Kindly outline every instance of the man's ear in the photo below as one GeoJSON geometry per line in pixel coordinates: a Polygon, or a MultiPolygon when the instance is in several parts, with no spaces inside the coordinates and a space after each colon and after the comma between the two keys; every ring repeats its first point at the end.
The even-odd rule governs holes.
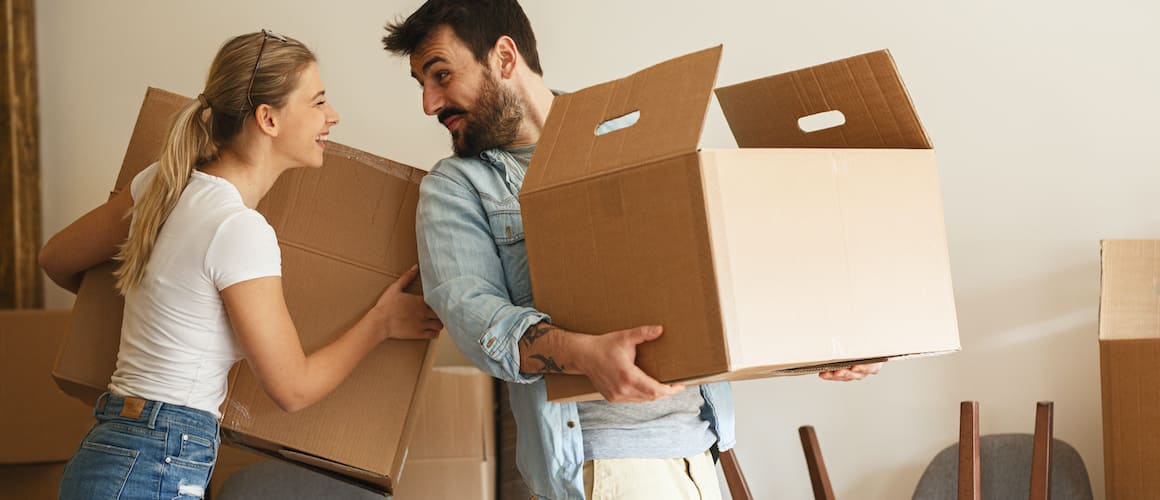
{"type": "Polygon", "coordinates": [[[279,121],[276,116],[275,110],[269,104],[260,104],[254,111],[256,122],[259,128],[263,133],[272,137],[277,137],[279,130],[279,121]]]}
{"type": "Polygon", "coordinates": [[[519,53],[515,41],[510,37],[505,35],[498,38],[491,52],[493,62],[498,66],[498,70],[501,78],[510,78],[514,73],[519,61],[519,53]]]}

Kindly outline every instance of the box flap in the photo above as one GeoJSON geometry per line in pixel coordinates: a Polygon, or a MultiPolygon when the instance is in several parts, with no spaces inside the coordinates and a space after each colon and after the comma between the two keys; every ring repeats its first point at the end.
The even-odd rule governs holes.
{"type": "Polygon", "coordinates": [[[1099,326],[1099,340],[1128,339],[1151,339],[1160,338],[1160,240],[1103,240],[1101,244],[1101,280],[1099,326]]]}
{"type": "Polygon", "coordinates": [[[716,94],[738,145],[743,148],[816,147],[930,149],[931,145],[889,52],[882,50],[849,58],[717,89],[716,94]],[[844,116],[845,124],[812,132],[805,132],[798,123],[801,118],[836,110],[844,116]]]}
{"type": "Polygon", "coordinates": [[[707,112],[722,50],[721,45],[655,65],[625,78],[556,97],[522,188],[523,192],[534,192],[644,162],[696,150],[707,112]],[[635,113],[640,113],[633,125],[597,136],[597,127],[608,121],[635,113]]]}

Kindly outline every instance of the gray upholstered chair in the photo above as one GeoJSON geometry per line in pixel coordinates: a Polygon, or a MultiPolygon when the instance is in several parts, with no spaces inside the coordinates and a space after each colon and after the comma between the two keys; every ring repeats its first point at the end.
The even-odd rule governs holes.
{"type": "Polygon", "coordinates": [[[961,404],[959,442],[940,451],[931,462],[920,479],[912,500],[1001,500],[1029,498],[1033,500],[1091,500],[1093,496],[1086,468],[1077,451],[1064,441],[1053,438],[1053,403],[1041,402],[1037,404],[1035,434],[1002,434],[979,436],[979,407],[977,402],[966,401],[961,404]]]}
{"type": "MultiPolygon", "coordinates": [[[[988,434],[980,437],[981,497],[985,500],[995,499],[1000,500],[1029,498],[1033,440],[1033,434],[988,434]]],[[[1093,496],[1088,474],[1082,458],[1074,448],[1062,440],[1053,439],[1051,454],[1051,499],[1056,500],[1091,500],[1093,496]]],[[[913,500],[956,500],[958,491],[959,445],[955,444],[940,451],[932,460],[921,477],[914,493],[913,500]]]]}

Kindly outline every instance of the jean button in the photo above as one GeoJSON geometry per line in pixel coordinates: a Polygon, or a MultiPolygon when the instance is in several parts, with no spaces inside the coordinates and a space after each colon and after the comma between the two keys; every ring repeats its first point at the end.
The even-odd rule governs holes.
{"type": "Polygon", "coordinates": [[[189,436],[187,435],[189,434],[183,434],[182,437],[182,441],[188,441],[189,436]]]}
{"type": "Polygon", "coordinates": [[[166,457],[164,461],[168,464],[171,463],[172,460],[171,457],[166,457]]]}

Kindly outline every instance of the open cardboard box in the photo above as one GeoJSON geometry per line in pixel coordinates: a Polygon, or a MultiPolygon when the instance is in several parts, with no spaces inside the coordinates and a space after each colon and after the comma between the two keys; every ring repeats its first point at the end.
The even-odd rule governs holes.
{"type": "MultiPolygon", "coordinates": [[[[330,143],[321,169],[297,169],[284,173],[257,208],[276,230],[281,248],[285,299],[306,352],[314,351],[351,327],[375,302],[384,289],[418,260],[414,224],[419,182],[425,172],[338,144],[330,143]]],[[[229,392],[222,409],[222,437],[229,442],[308,467],[379,492],[390,492],[403,465],[421,391],[435,354],[432,341],[390,340],[378,346],[334,392],[313,406],[291,415],[283,411],[267,397],[244,362],[236,366],[229,379],[229,392]]],[[[119,342],[123,301],[113,288],[112,264],[88,271],[76,300],[72,326],[58,356],[53,375],[63,390],[91,403],[106,388],[114,370],[119,342]]],[[[114,190],[126,188],[135,174],[157,160],[171,118],[189,98],[153,88],[148,90],[114,190]]]]}
{"type": "Polygon", "coordinates": [[[1156,432],[1160,425],[1160,383],[1155,374],[1160,362],[1160,266],[1160,240],[1104,240],[1101,246],[1101,278],[1099,334],[1106,496],[1110,499],[1152,499],[1160,492],[1160,435],[1156,432]]]}
{"type": "MultiPolygon", "coordinates": [[[[701,383],[813,372],[860,362],[951,352],[960,348],[935,155],[887,51],[881,51],[719,89],[717,97],[741,149],[697,149],[722,51],[720,46],[661,63],[625,78],[556,97],[520,194],[535,304],[563,329],[597,334],[642,325],[664,325],[664,335],[638,347],[637,365],[661,382],[701,383]],[[844,126],[804,133],[798,119],[836,110],[844,115],[844,126]],[[606,132],[610,122],[633,122],[626,127],[606,132]]],[[[583,376],[548,375],[548,399],[562,402],[600,397],[583,376]]]]}

